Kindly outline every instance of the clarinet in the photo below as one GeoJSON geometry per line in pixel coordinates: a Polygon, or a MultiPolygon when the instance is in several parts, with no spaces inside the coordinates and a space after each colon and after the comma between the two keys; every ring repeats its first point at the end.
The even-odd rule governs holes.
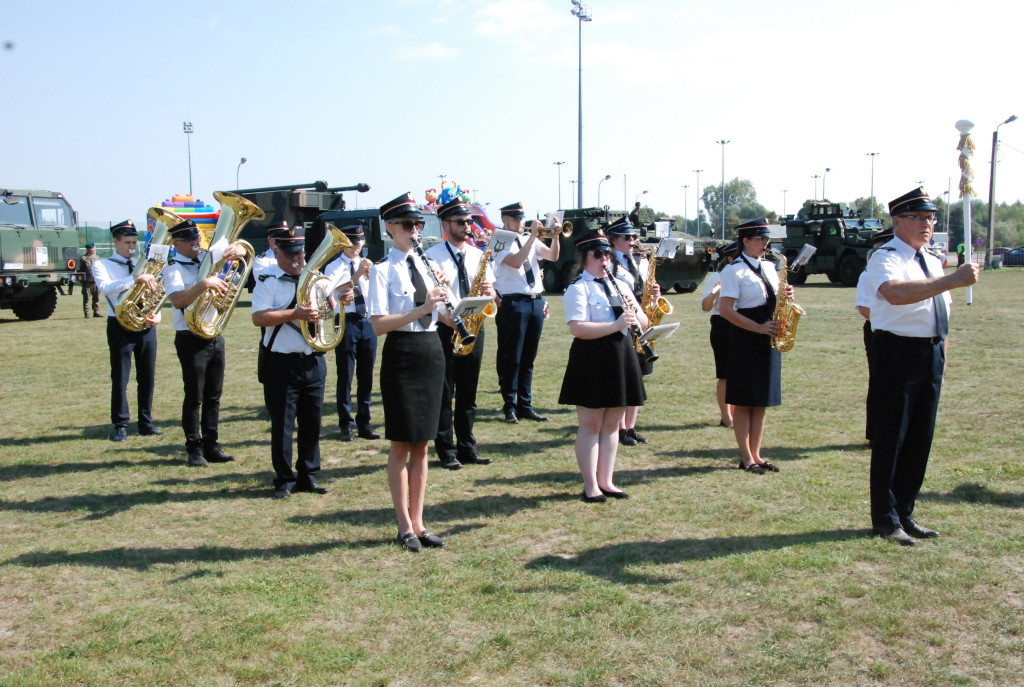
{"type": "MultiPolygon", "coordinates": [[[[645,364],[652,364],[659,358],[649,343],[639,341],[643,333],[638,324],[635,323],[630,326],[630,331],[634,347],[636,351],[644,360],[645,364]]],[[[632,307],[627,304],[623,297],[622,293],[617,284],[617,280],[612,275],[610,270],[606,268],[606,279],[610,283],[623,307],[629,309],[635,313],[632,307]]]]}
{"type": "MultiPolygon", "coordinates": [[[[463,345],[469,345],[475,341],[476,335],[470,332],[463,320],[455,315],[455,310],[448,298],[445,298],[444,303],[450,315],[461,338],[463,345]]],[[[421,243],[418,239],[412,239],[412,245],[423,264],[433,283],[436,289],[444,286],[439,280],[434,272],[430,267],[429,263],[422,248],[421,243]]]]}

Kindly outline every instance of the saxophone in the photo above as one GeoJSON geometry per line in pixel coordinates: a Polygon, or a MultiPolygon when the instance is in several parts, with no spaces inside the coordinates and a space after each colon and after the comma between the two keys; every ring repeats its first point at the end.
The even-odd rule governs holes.
{"type": "MultiPolygon", "coordinates": [[[[151,289],[143,283],[135,283],[124,295],[115,307],[115,316],[121,326],[130,331],[141,332],[145,327],[146,319],[157,314],[162,306],[166,297],[162,272],[168,260],[162,255],[149,260],[147,247],[147,255],[142,256],[132,272],[132,277],[148,274],[154,277],[157,285],[155,289],[151,289]]],[[[149,245],[170,245],[171,239],[169,229],[183,221],[180,217],[160,207],[151,207],[147,214],[149,218],[153,219],[157,227],[151,238],[149,245]]]]}
{"type": "MultiPolygon", "coordinates": [[[[469,343],[464,344],[460,333],[457,329],[453,332],[452,343],[454,356],[465,356],[471,353],[475,344],[475,339],[486,317],[495,317],[496,309],[492,300],[481,313],[467,316],[464,321],[467,328],[474,338],[469,343]]],[[[490,257],[490,247],[487,247],[481,256],[479,269],[471,285],[467,297],[476,297],[480,295],[482,284],[490,257]]]]}
{"type": "Polygon", "coordinates": [[[331,280],[322,273],[322,269],[339,253],[346,248],[352,247],[352,243],[345,234],[332,224],[325,223],[326,233],[321,243],[303,269],[296,286],[296,303],[303,304],[308,302],[319,311],[319,319],[314,322],[301,321],[299,324],[302,335],[306,343],[315,350],[325,352],[333,350],[340,342],[344,332],[345,322],[344,317],[336,317],[336,312],[331,300],[331,280]]]}
{"type": "Polygon", "coordinates": [[[771,343],[772,348],[780,352],[786,352],[792,349],[796,340],[796,334],[799,318],[805,314],[805,310],[786,295],[788,284],[788,270],[786,258],[774,253],[770,253],[771,258],[776,262],[779,276],[779,284],[776,296],[776,305],[772,319],[781,325],[779,333],[772,337],[771,343]]]}
{"type": "Polygon", "coordinates": [[[223,332],[245,286],[254,262],[255,252],[251,244],[243,240],[235,241],[245,224],[254,219],[259,220],[264,218],[265,214],[259,207],[242,197],[232,193],[215,191],[213,195],[221,204],[221,213],[209,245],[213,245],[225,237],[236,245],[241,245],[246,253],[244,257],[226,264],[226,258],[214,263],[210,251],[206,254],[199,268],[195,282],[201,281],[211,274],[218,274],[228,285],[228,290],[222,294],[213,289],[207,289],[194,301],[185,308],[184,316],[187,327],[195,335],[204,339],[214,339],[223,332]]]}
{"type": "Polygon", "coordinates": [[[645,281],[641,301],[641,307],[647,315],[651,327],[659,325],[664,315],[672,314],[674,308],[669,301],[661,295],[655,300],[652,294],[652,288],[656,281],[657,248],[647,251],[642,251],[641,254],[646,255],[649,262],[648,272],[645,281]]]}

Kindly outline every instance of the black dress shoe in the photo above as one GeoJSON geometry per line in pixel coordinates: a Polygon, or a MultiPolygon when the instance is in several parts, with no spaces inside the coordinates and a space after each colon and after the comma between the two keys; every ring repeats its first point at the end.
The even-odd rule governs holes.
{"type": "Polygon", "coordinates": [[[766,472],[765,468],[760,465],[756,463],[752,463],[749,465],[744,465],[741,459],[738,465],[738,469],[757,474],[762,475],[766,472]]]}
{"type": "Polygon", "coordinates": [[[122,427],[115,427],[114,434],[110,438],[111,441],[118,442],[123,442],[127,440],[127,435],[126,428],[122,427]]]}
{"type": "Polygon", "coordinates": [[[518,420],[517,416],[514,410],[510,408],[504,410],[504,422],[510,424],[517,424],[518,420]]]}
{"type": "Polygon", "coordinates": [[[234,456],[227,454],[219,447],[215,447],[204,451],[204,456],[207,461],[213,463],[220,463],[231,462],[235,460],[234,456]]]}
{"type": "Polygon", "coordinates": [[[586,496],[585,490],[581,495],[581,500],[587,503],[601,503],[607,501],[607,497],[602,493],[594,496],[586,496]]]}
{"type": "Polygon", "coordinates": [[[637,442],[628,432],[628,430],[620,429],[618,433],[618,440],[619,444],[630,447],[636,446],[637,442]]]}
{"type": "Polygon", "coordinates": [[[645,444],[648,443],[648,439],[642,435],[639,434],[634,427],[626,431],[636,442],[645,444]]]}
{"type": "Polygon", "coordinates": [[[414,533],[410,532],[405,534],[399,534],[397,537],[397,542],[407,551],[415,553],[421,552],[423,547],[419,538],[414,533]]]}
{"type": "Polygon", "coordinates": [[[533,408],[524,408],[518,410],[517,413],[518,417],[539,422],[544,422],[548,421],[548,417],[539,415],[533,408]]]}
{"type": "Polygon", "coordinates": [[[296,492],[303,492],[314,493],[322,495],[327,493],[328,489],[320,484],[314,479],[311,476],[307,481],[303,482],[297,483],[293,489],[296,492]]]}
{"type": "Polygon", "coordinates": [[[921,526],[911,517],[901,519],[902,528],[908,535],[921,539],[936,538],[940,535],[937,531],[921,526]]]}
{"type": "Polygon", "coordinates": [[[349,442],[353,441],[353,434],[350,428],[345,430],[341,430],[339,440],[343,442],[349,442]]]}
{"type": "Polygon", "coordinates": [[[462,463],[458,459],[453,456],[444,456],[440,457],[440,465],[446,469],[453,470],[457,470],[462,467],[462,463]]]}
{"type": "Polygon", "coordinates": [[[492,463],[492,459],[476,455],[464,457],[459,459],[460,462],[464,464],[470,464],[487,465],[492,463]]]}
{"type": "Polygon", "coordinates": [[[781,471],[779,468],[768,461],[763,461],[760,465],[763,469],[769,472],[773,472],[777,473],[781,471]]]}
{"type": "Polygon", "coordinates": [[[273,499],[285,499],[291,497],[291,491],[288,487],[284,486],[279,486],[281,487],[276,487],[273,493],[273,499]]]}
{"type": "Polygon", "coordinates": [[[378,440],[382,438],[381,435],[370,428],[363,428],[358,430],[358,437],[362,439],[369,440],[378,440]]]}
{"type": "Polygon", "coordinates": [[[445,546],[446,542],[435,534],[428,530],[423,530],[418,537],[420,543],[424,546],[434,548],[440,548],[445,546]]]}
{"type": "Polygon", "coordinates": [[[621,499],[629,499],[630,497],[626,492],[622,491],[611,491],[603,489],[599,489],[603,495],[610,498],[621,499]]]}
{"type": "Polygon", "coordinates": [[[874,534],[882,538],[893,541],[903,546],[912,546],[916,544],[916,540],[911,537],[902,527],[896,527],[887,532],[877,528],[873,529],[874,534]]]}
{"type": "Polygon", "coordinates": [[[206,467],[210,463],[197,451],[188,452],[187,465],[191,467],[206,467]]]}
{"type": "Polygon", "coordinates": [[[145,428],[141,427],[139,429],[139,434],[142,436],[159,436],[164,434],[163,431],[155,427],[149,427],[145,428]]]}

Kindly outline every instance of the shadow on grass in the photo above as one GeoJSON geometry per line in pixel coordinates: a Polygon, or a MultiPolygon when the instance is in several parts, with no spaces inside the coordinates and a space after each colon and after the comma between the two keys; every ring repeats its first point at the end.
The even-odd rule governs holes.
{"type": "MultiPolygon", "coordinates": [[[[780,462],[809,459],[810,454],[837,451],[868,451],[868,444],[860,443],[841,445],[828,445],[796,448],[786,447],[767,447],[762,449],[762,458],[774,462],[780,462]]],[[[738,447],[731,447],[727,449],[708,449],[664,451],[656,454],[665,457],[694,459],[705,458],[722,459],[732,461],[738,461],[739,457],[738,447]]]]}
{"type": "Polygon", "coordinates": [[[996,492],[983,485],[973,482],[960,484],[948,493],[921,492],[917,500],[924,500],[955,503],[974,503],[1011,508],[1024,508],[1024,494],[1009,492],[996,492]]]}
{"type": "Polygon", "coordinates": [[[60,475],[126,468],[147,468],[166,467],[174,462],[164,459],[136,460],[124,460],[85,462],[74,462],[54,464],[25,464],[5,465],[0,468],[0,482],[10,482],[22,479],[29,479],[44,478],[56,475],[60,475]]]}
{"type": "Polygon", "coordinates": [[[550,555],[539,557],[527,563],[525,567],[532,570],[540,569],[581,572],[613,582],[627,584],[662,584],[675,582],[685,579],[685,575],[675,578],[630,572],[628,568],[635,566],[668,565],[713,559],[725,556],[775,550],[794,546],[847,541],[871,536],[870,529],[844,529],[806,532],[793,534],[761,535],[656,541],[625,542],[592,549],[570,557],[550,555]]]}
{"type": "MultiPolygon", "coordinates": [[[[682,466],[647,469],[615,470],[615,484],[622,488],[626,488],[632,485],[648,483],[660,479],[689,476],[727,469],[717,465],[702,465],[700,466],[682,466]]],[[[582,490],[582,479],[578,471],[559,471],[553,472],[533,473],[510,477],[499,477],[474,480],[474,486],[529,484],[530,483],[558,485],[570,485],[566,488],[582,490]]],[[[577,498],[579,494],[573,494],[570,498],[577,498]]]]}
{"type": "MultiPolygon", "coordinates": [[[[138,506],[172,503],[188,503],[216,499],[244,499],[269,498],[269,485],[257,488],[252,487],[229,490],[225,487],[214,491],[173,492],[166,490],[152,490],[129,493],[97,494],[79,495],[59,497],[48,497],[33,501],[16,501],[0,500],[0,509],[15,511],[43,513],[70,512],[82,510],[90,512],[83,520],[94,520],[110,517],[138,506]]],[[[243,475],[241,479],[250,480],[253,475],[243,475]]]]}

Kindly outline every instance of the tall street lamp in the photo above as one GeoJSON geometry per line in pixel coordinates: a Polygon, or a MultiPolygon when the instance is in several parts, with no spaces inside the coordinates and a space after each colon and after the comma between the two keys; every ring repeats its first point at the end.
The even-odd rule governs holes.
{"type": "Polygon", "coordinates": [[[635,197],[635,203],[638,202],[639,197],[648,193],[650,191],[646,190],[641,191],[643,192],[638,193],[635,197]]]}
{"type": "Polygon", "coordinates": [[[817,189],[817,180],[822,177],[821,176],[816,174],[811,176],[814,181],[814,200],[816,201],[818,200],[817,189]]]}
{"type": "Polygon", "coordinates": [[[783,197],[783,219],[785,219],[786,215],[786,195],[788,191],[787,189],[783,189],[782,191],[783,197]]]}
{"type": "Polygon", "coordinates": [[[986,245],[985,268],[991,268],[992,254],[994,235],[995,195],[996,176],[998,141],[998,128],[1004,124],[1012,122],[1017,119],[1017,115],[1012,115],[997,126],[993,134],[990,180],[989,209],[988,235],[986,245]]]}
{"type": "Polygon", "coordinates": [[[700,173],[705,170],[701,169],[696,169],[692,171],[696,174],[696,187],[695,191],[697,200],[696,205],[697,210],[696,227],[696,236],[700,237],[700,232],[701,228],[700,219],[701,187],[699,182],[700,178],[700,173]]]}
{"type": "Polygon", "coordinates": [[[242,157],[236,168],[236,189],[240,188],[239,183],[239,173],[241,165],[246,163],[247,159],[244,157],[242,157]]]}
{"type": "Polygon", "coordinates": [[[582,118],[582,23],[592,21],[589,6],[583,6],[579,0],[571,0],[573,7],[571,14],[578,18],[579,31],[578,44],[578,62],[579,66],[578,85],[578,170],[577,179],[578,183],[577,190],[577,208],[583,208],[582,173],[583,156],[582,151],[582,133],[583,129],[582,118]]]}
{"type": "Polygon", "coordinates": [[[715,141],[722,146],[722,208],[721,212],[722,216],[722,239],[725,240],[725,213],[726,203],[724,187],[725,179],[725,145],[731,142],[731,140],[723,140],[715,141]]]}
{"type": "Polygon", "coordinates": [[[557,166],[558,172],[558,209],[561,210],[562,209],[561,194],[561,183],[560,176],[561,166],[566,163],[563,161],[560,161],[552,163],[557,166]]]}
{"type": "Polygon", "coordinates": [[[870,204],[870,218],[874,218],[874,213],[875,205],[873,185],[874,183],[874,158],[880,153],[875,152],[871,153],[866,154],[871,157],[871,181],[870,204]]]}
{"type": "Polygon", "coordinates": [[[187,140],[188,154],[189,185],[189,194],[192,195],[192,180],[191,167],[190,144],[190,137],[193,132],[193,126],[191,122],[187,121],[183,123],[183,130],[186,135],[187,140]]]}
{"type": "Polygon", "coordinates": [[[827,174],[830,170],[830,168],[825,168],[824,173],[822,176],[822,200],[827,200],[826,188],[827,174]]]}
{"type": "Polygon", "coordinates": [[[684,233],[688,233],[687,230],[688,201],[688,191],[689,185],[682,185],[684,192],[684,202],[683,229],[684,233]]]}
{"type": "Polygon", "coordinates": [[[605,181],[611,178],[611,174],[607,174],[599,181],[597,198],[598,202],[597,204],[599,208],[603,207],[601,204],[600,199],[601,185],[605,181]]]}

